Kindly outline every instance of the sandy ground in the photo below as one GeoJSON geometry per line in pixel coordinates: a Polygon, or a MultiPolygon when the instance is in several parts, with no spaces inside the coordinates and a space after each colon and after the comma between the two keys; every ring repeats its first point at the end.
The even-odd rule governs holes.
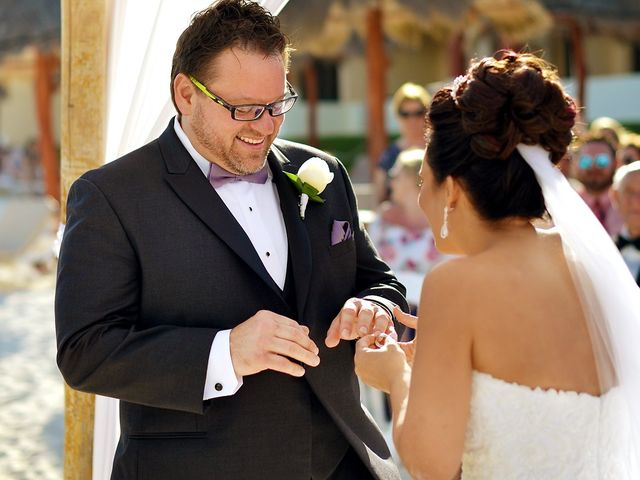
{"type": "Polygon", "coordinates": [[[63,381],[55,362],[55,344],[53,308],[54,286],[53,274],[49,273],[29,281],[29,287],[12,290],[2,289],[0,296],[0,480],[45,480],[62,478],[62,459],[64,439],[64,394],[63,381]]]}
{"type": "Polygon", "coordinates": [[[62,467],[64,436],[64,392],[63,381],[55,362],[56,353],[53,310],[55,262],[52,249],[57,223],[57,212],[47,213],[45,200],[34,197],[15,197],[0,195],[0,480],[58,480],[62,478],[62,467]]]}

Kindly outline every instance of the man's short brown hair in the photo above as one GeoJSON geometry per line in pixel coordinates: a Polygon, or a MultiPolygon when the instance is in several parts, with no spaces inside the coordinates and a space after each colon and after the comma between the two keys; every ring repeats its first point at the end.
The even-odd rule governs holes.
{"type": "Polygon", "coordinates": [[[574,151],[579,152],[585,145],[593,143],[601,143],[607,146],[611,153],[611,158],[615,160],[616,154],[616,148],[606,136],[599,132],[588,132],[580,136],[576,141],[574,151]]]}
{"type": "Polygon", "coordinates": [[[194,15],[191,22],[178,39],[173,58],[171,76],[171,97],[175,107],[179,111],[175,102],[173,83],[178,74],[191,75],[204,82],[208,75],[214,75],[225,72],[206,71],[213,61],[223,50],[235,47],[264,54],[266,56],[281,55],[286,69],[288,70],[290,52],[292,51],[288,38],[280,29],[279,20],[257,3],[246,0],[221,0],[194,15]]]}

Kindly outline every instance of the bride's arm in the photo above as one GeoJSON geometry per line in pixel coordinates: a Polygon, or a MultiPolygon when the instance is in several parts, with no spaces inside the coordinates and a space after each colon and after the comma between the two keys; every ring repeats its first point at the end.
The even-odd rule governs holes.
{"type": "Polygon", "coordinates": [[[429,275],[423,284],[419,313],[419,333],[416,339],[415,357],[412,369],[406,368],[391,385],[390,391],[394,426],[394,443],[405,465],[414,478],[441,479],[457,478],[463,452],[466,426],[469,410],[472,365],[471,361],[472,331],[469,316],[473,296],[464,285],[464,262],[452,261],[442,265],[429,275]]]}

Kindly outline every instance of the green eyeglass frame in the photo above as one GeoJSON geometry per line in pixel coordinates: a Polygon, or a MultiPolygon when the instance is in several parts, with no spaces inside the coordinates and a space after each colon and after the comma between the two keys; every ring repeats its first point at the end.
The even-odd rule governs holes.
{"type": "Polygon", "coordinates": [[[284,114],[290,110],[294,105],[298,97],[298,95],[288,81],[286,83],[289,96],[281,100],[268,104],[248,104],[234,105],[227,102],[225,100],[211,92],[200,82],[194,76],[188,75],[191,82],[203,93],[213,101],[230,111],[232,119],[239,121],[253,121],[258,120],[267,110],[272,117],[276,117],[284,114]]]}

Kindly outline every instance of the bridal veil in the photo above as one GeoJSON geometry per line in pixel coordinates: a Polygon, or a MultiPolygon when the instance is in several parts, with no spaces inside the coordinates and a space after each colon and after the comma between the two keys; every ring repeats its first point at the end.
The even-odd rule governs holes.
{"type": "Polygon", "coordinates": [[[640,290],[625,264],[612,240],[588,207],[558,169],[551,163],[548,152],[540,146],[519,144],[516,149],[533,170],[542,190],[547,209],[561,237],[566,258],[586,317],[594,351],[603,396],[613,393],[617,396],[615,415],[603,415],[601,419],[602,429],[613,433],[600,437],[621,446],[618,458],[620,470],[626,479],[640,479],[640,290]]]}

